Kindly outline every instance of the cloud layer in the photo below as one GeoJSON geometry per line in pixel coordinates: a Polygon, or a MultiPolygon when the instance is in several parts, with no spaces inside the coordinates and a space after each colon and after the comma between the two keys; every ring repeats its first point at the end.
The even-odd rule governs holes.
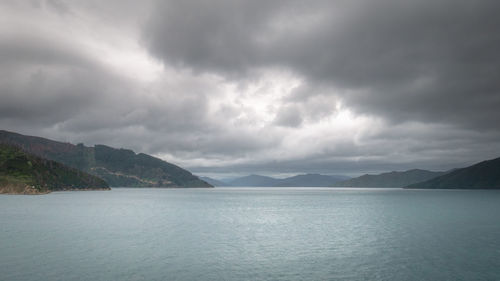
{"type": "MultiPolygon", "coordinates": [[[[500,44],[500,19],[497,15],[500,5],[497,1],[398,1],[388,0],[366,1],[317,1],[305,4],[301,1],[267,1],[263,4],[252,1],[163,1],[155,11],[146,29],[146,39],[150,51],[165,62],[190,68],[196,71],[217,72],[225,76],[244,79],[263,68],[274,67],[290,69],[305,79],[307,84],[329,85],[333,95],[341,96],[347,104],[362,113],[373,113],[398,121],[417,120],[427,122],[444,122],[496,130],[498,118],[500,59],[497,49],[500,44]]],[[[315,95],[316,91],[312,89],[305,95],[315,95]]]]}
{"type": "Polygon", "coordinates": [[[500,6],[496,1],[429,1],[362,0],[350,1],[228,1],[106,1],[65,2],[53,1],[4,1],[0,6],[0,121],[1,128],[72,142],[104,143],[150,153],[204,174],[247,173],[289,174],[309,172],[357,174],[365,172],[413,168],[446,169],[497,156],[500,146],[500,110],[500,54],[500,19],[495,15],[500,6]]]}

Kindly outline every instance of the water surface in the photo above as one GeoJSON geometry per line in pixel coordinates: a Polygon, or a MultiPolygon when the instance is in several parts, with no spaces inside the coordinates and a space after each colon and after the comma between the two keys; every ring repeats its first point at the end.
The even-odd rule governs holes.
{"type": "Polygon", "coordinates": [[[0,196],[0,280],[282,280],[500,280],[500,191],[368,189],[285,188],[150,189],[115,189],[111,191],[59,192],[41,196],[0,196]]]}

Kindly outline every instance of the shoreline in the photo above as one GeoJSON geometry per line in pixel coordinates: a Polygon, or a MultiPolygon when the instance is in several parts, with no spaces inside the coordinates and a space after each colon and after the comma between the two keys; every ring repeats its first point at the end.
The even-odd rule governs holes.
{"type": "Polygon", "coordinates": [[[23,186],[19,186],[7,185],[9,186],[4,186],[0,187],[0,195],[45,195],[53,192],[68,191],[109,191],[112,189],[110,188],[72,188],[57,190],[40,190],[31,186],[25,185],[27,186],[21,187],[23,186]]]}

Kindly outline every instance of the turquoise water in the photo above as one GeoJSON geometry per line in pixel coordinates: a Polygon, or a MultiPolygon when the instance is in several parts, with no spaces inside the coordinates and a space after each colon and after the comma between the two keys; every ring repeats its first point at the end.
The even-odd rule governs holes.
{"type": "Polygon", "coordinates": [[[500,280],[500,191],[469,191],[297,188],[217,188],[213,189],[114,189],[110,191],[80,192],[62,192],[39,196],[0,196],[0,280],[269,280],[500,280]]]}

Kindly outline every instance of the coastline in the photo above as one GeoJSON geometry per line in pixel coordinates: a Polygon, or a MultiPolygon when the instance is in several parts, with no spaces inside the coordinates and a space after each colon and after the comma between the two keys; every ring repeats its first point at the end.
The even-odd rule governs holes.
{"type": "Polygon", "coordinates": [[[29,185],[11,184],[7,184],[3,186],[0,186],[0,194],[11,195],[42,195],[50,193],[50,190],[41,190],[29,185]]]}
{"type": "Polygon", "coordinates": [[[44,195],[48,194],[52,192],[67,191],[107,191],[112,189],[110,188],[69,188],[57,190],[41,190],[29,185],[22,186],[18,185],[13,185],[9,184],[11,185],[0,186],[0,195],[44,195]]]}

